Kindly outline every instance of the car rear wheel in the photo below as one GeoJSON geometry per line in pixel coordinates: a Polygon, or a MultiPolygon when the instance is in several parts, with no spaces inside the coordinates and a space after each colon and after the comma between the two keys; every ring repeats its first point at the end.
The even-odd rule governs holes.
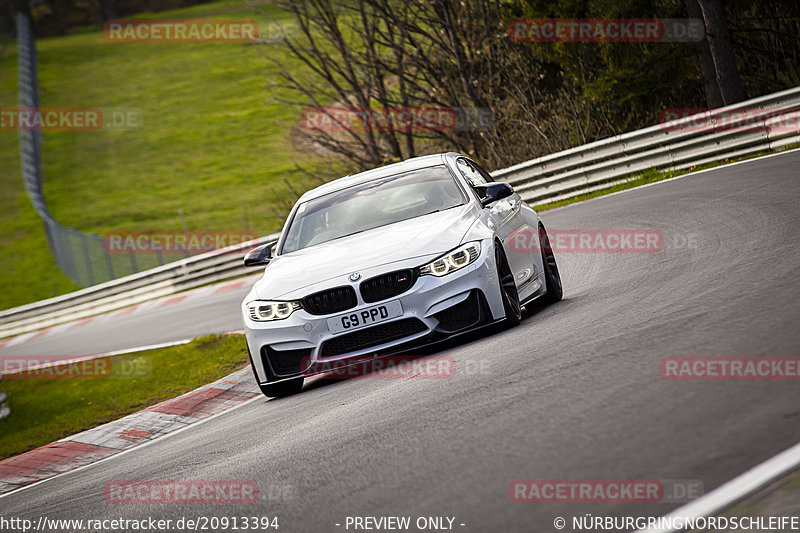
{"type": "Polygon", "coordinates": [[[555,257],[552,251],[547,233],[543,225],[539,224],[539,239],[543,262],[547,292],[543,299],[545,303],[551,304],[560,301],[563,296],[563,290],[560,275],[555,257]]]}
{"type": "Polygon", "coordinates": [[[503,304],[505,315],[505,324],[510,327],[519,324],[522,318],[522,314],[518,291],[516,285],[513,274],[509,266],[502,248],[498,243],[495,247],[495,258],[503,304]]]}

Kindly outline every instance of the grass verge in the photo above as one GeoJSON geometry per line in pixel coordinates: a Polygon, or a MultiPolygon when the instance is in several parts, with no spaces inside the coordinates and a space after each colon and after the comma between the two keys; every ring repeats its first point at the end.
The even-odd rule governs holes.
{"type": "MultiPolygon", "coordinates": [[[[43,131],[43,156],[44,196],[53,215],[60,223],[93,233],[136,231],[172,232],[197,231],[268,234],[276,231],[298,194],[339,173],[335,165],[292,141],[290,133],[300,122],[300,107],[281,104],[278,98],[291,96],[275,86],[277,67],[266,58],[274,57],[286,63],[289,69],[298,68],[283,43],[108,42],[100,25],[37,40],[41,107],[126,109],[141,112],[142,126],[131,130],[43,131]],[[298,170],[297,163],[312,174],[298,170]]],[[[78,289],[59,269],[47,245],[41,223],[24,190],[20,171],[17,132],[0,130],[0,289],[0,310],[78,289]]],[[[260,22],[262,35],[279,36],[279,25],[291,35],[295,26],[291,16],[274,4],[261,2],[248,5],[239,0],[221,0],[178,10],[145,14],[138,18],[181,19],[207,17],[218,19],[248,19],[260,22]]],[[[0,59],[0,108],[17,108],[17,47],[12,43],[0,59]]],[[[141,267],[156,266],[156,257],[150,253],[136,257],[141,267]]]]}
{"type": "Polygon", "coordinates": [[[94,360],[93,364],[67,378],[51,379],[44,370],[25,379],[3,379],[0,386],[9,396],[7,403],[12,410],[9,418],[0,423],[0,459],[7,458],[111,421],[187,392],[221,378],[249,364],[245,342],[242,335],[218,336],[213,335],[196,339],[189,344],[94,360]]]}

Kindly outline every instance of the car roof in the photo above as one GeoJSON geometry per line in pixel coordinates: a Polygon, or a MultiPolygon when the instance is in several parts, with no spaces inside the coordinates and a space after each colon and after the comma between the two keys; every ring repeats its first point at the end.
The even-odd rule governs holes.
{"type": "Polygon", "coordinates": [[[336,179],[308,191],[302,195],[298,201],[307,201],[344,188],[397,174],[403,172],[445,164],[448,160],[452,160],[463,155],[455,152],[447,152],[411,158],[403,161],[336,179]]]}

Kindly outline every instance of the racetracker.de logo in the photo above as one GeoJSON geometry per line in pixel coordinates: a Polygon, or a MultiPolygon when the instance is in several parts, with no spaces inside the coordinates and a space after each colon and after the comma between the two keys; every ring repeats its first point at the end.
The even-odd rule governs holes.
{"type": "Polygon", "coordinates": [[[519,42],[551,43],[560,42],[697,42],[704,37],[704,23],[697,19],[571,19],[547,18],[511,19],[508,29],[509,36],[512,41],[519,42]]]}
{"type": "Polygon", "coordinates": [[[165,481],[109,481],[104,484],[104,498],[106,503],[113,504],[251,504],[257,502],[259,495],[259,486],[256,481],[248,480],[169,480],[165,481]]]}
{"type": "Polygon", "coordinates": [[[310,359],[306,358],[301,366],[305,368],[303,375],[308,376],[320,374],[325,374],[328,379],[370,378],[375,379],[441,379],[452,378],[456,372],[456,362],[453,356],[447,355],[430,356],[426,357],[403,355],[387,356],[360,361],[356,363],[345,360],[311,363],[310,359]]]}
{"type": "Polygon", "coordinates": [[[660,480],[652,479],[639,480],[621,479],[594,479],[590,480],[562,479],[537,479],[533,480],[513,480],[509,486],[509,497],[515,502],[552,503],[588,503],[592,502],[601,503],[656,503],[661,501],[664,496],[664,485],[660,480]]]}
{"type": "Polygon", "coordinates": [[[125,254],[129,253],[142,254],[181,253],[190,255],[217,250],[228,252],[234,252],[250,247],[252,241],[258,237],[254,232],[240,231],[204,231],[180,232],[158,232],[133,231],[129,232],[109,232],[104,237],[104,248],[111,254],[125,254]]]}
{"type": "Polygon", "coordinates": [[[136,109],[91,108],[63,107],[65,108],[0,108],[0,130],[7,131],[85,131],[108,130],[129,130],[140,129],[143,123],[142,112],[136,109]]]}
{"type": "Polygon", "coordinates": [[[182,19],[184,20],[117,20],[106,22],[104,26],[104,32],[106,40],[113,43],[122,42],[251,42],[259,39],[259,28],[257,23],[251,20],[182,19]]]}
{"type": "Polygon", "coordinates": [[[508,491],[510,499],[514,502],[536,503],[686,503],[704,495],[703,481],[696,479],[520,479],[511,481],[508,491]]]}
{"type": "MultiPolygon", "coordinates": [[[[664,251],[664,237],[661,231],[649,229],[547,229],[548,242],[544,243],[545,248],[555,253],[654,253],[664,251]]],[[[509,237],[510,250],[517,253],[528,253],[538,250],[542,247],[540,240],[539,232],[531,228],[527,228],[514,231],[509,237]]]]}
{"type": "Polygon", "coordinates": [[[760,381],[767,380],[800,380],[800,357],[666,357],[660,360],[660,372],[663,379],[674,380],[716,381],[723,380],[743,381],[750,380],[760,381]]]}
{"type": "Polygon", "coordinates": [[[315,107],[302,109],[300,126],[303,130],[312,131],[396,131],[400,132],[421,131],[464,131],[490,129],[494,123],[491,109],[473,108],[426,107],[370,108],[342,107],[315,107]]]}
{"type": "Polygon", "coordinates": [[[51,379],[101,379],[105,378],[128,379],[136,379],[151,376],[152,366],[150,359],[140,356],[92,357],[78,357],[68,358],[50,355],[23,356],[3,355],[0,359],[0,375],[6,380],[51,379]]]}
{"type": "Polygon", "coordinates": [[[787,133],[794,133],[800,131],[800,109],[793,107],[789,108],[745,108],[724,110],[696,108],[666,109],[659,112],[659,126],[666,131],[684,132],[713,130],[720,131],[765,131],[787,133]]]}
{"type": "Polygon", "coordinates": [[[538,503],[685,503],[695,499],[704,494],[703,482],[696,479],[535,479],[533,480],[513,480],[509,486],[509,498],[515,502],[538,503]]]}

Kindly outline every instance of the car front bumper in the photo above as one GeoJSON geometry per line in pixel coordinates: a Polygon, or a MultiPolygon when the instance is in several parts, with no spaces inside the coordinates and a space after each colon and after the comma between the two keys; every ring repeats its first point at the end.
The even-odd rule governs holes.
{"type": "MultiPolygon", "coordinates": [[[[445,338],[503,318],[504,312],[494,259],[494,244],[483,240],[479,257],[469,266],[442,277],[427,275],[419,277],[410,289],[399,295],[380,302],[365,303],[357,289],[358,303],[356,307],[328,315],[313,315],[301,308],[285,319],[268,322],[253,321],[249,316],[245,303],[242,308],[247,343],[254,369],[260,383],[274,382],[300,375],[313,375],[316,364],[351,359],[357,360],[375,354],[384,354],[407,345],[424,344],[434,338],[445,338]],[[397,300],[402,308],[402,314],[373,325],[367,325],[337,333],[330,330],[328,319],[362,312],[397,300]]],[[[378,270],[365,271],[370,277],[398,269],[397,265],[384,265],[378,270]]]]}

